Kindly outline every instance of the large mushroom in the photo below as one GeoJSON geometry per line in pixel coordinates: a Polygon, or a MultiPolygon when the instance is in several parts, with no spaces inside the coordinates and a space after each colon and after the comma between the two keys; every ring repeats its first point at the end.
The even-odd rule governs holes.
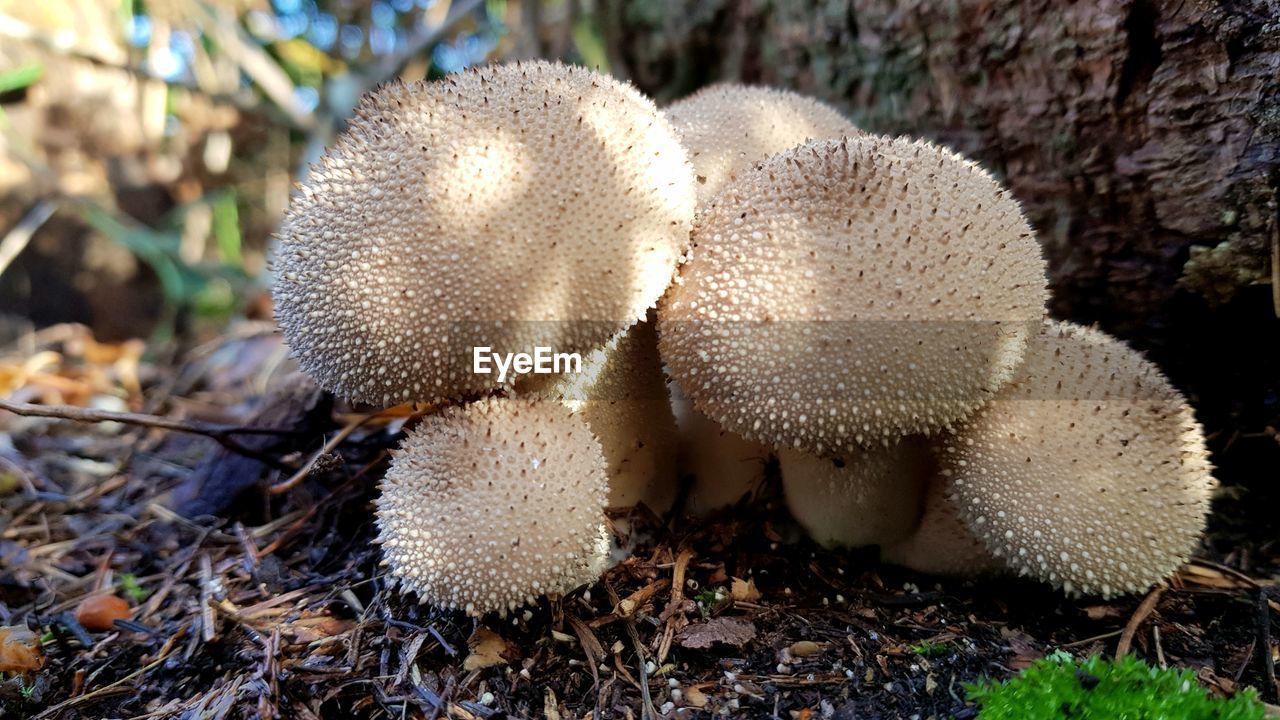
{"type": "Polygon", "coordinates": [[[659,307],[660,346],[666,366],[700,411],[748,439],[828,455],[942,429],[972,413],[1011,377],[1030,333],[1044,315],[1046,274],[1038,243],[1013,197],[981,168],[950,151],[926,142],[867,136],[811,142],[781,153],[741,176],[698,213],[690,259],[659,307]]]}
{"type": "Polygon", "coordinates": [[[950,479],[949,495],[966,527],[1011,568],[1072,592],[1108,596],[1141,591],[1174,573],[1194,548],[1203,528],[1215,485],[1202,431],[1185,399],[1150,362],[1118,340],[1094,330],[1064,322],[1049,322],[1031,339],[1026,358],[1013,381],[946,442],[940,457],[943,474],[950,479]]]}
{"type": "Polygon", "coordinates": [[[609,548],[603,514],[608,488],[601,448],[584,421],[562,404],[534,398],[492,398],[429,415],[410,433],[394,456],[377,502],[379,538],[392,577],[423,600],[444,607],[462,608],[472,616],[494,611],[504,614],[545,594],[562,593],[596,579],[605,566],[609,548]]]}
{"type": "Polygon", "coordinates": [[[673,504],[679,488],[676,466],[677,431],[657,350],[657,337],[651,321],[635,325],[609,341],[606,345],[583,358],[581,372],[557,377],[531,376],[528,391],[563,404],[582,418],[601,443],[609,484],[608,506],[617,508],[632,507],[642,503],[657,514],[665,513],[673,504]]]}
{"type": "Polygon", "coordinates": [[[304,369],[324,387],[348,399],[375,404],[452,399],[512,386],[514,377],[473,373],[474,348],[488,347],[492,353],[533,353],[538,345],[566,353],[587,353],[643,317],[668,285],[689,237],[695,194],[692,168],[665,116],[634,88],[585,69],[538,61],[480,68],[429,83],[393,82],[364,97],[348,127],[313,168],[296,195],[281,228],[274,264],[276,313],[287,342],[304,369]]]}
{"type": "Polygon", "coordinates": [[[831,139],[858,135],[862,132],[835,109],[816,100],[790,91],[764,87],[724,83],[709,86],[670,105],[665,112],[687,149],[697,177],[697,198],[700,205],[717,194],[738,175],[772,155],[812,139],[831,139]]]}

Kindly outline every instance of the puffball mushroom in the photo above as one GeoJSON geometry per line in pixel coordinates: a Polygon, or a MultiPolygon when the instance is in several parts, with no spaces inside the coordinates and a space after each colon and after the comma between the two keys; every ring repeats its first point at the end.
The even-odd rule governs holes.
{"type": "Polygon", "coordinates": [[[773,456],[772,449],[728,431],[694,409],[676,383],[670,383],[669,389],[679,434],[678,465],[681,476],[692,477],[692,483],[683,505],[685,514],[703,515],[723,507],[731,506],[758,489],[765,477],[766,465],[773,456]]]}
{"type": "Polygon", "coordinates": [[[922,515],[907,537],[881,547],[881,560],[886,563],[902,566],[919,572],[945,576],[968,577],[997,574],[1005,570],[1005,566],[962,523],[954,503],[947,498],[947,481],[935,471],[931,473],[925,485],[922,515]]]}
{"type": "Polygon", "coordinates": [[[790,91],[764,87],[724,83],[710,86],[670,105],[665,112],[689,153],[698,181],[697,189],[699,206],[713,197],[739,174],[772,155],[812,139],[829,139],[860,135],[861,131],[835,109],[814,99],[790,91]]]}
{"type": "Polygon", "coordinates": [[[1190,406],[1154,365],[1123,343],[1099,331],[1063,322],[1049,322],[1031,339],[1026,358],[1012,382],[947,440],[940,457],[943,472],[950,480],[950,494],[966,527],[1011,568],[1074,593],[1109,596],[1141,591],[1171,575],[1188,558],[1202,532],[1215,485],[1202,431],[1190,406]]]}
{"type": "Polygon", "coordinates": [[[794,450],[782,449],[777,452],[785,498],[792,515],[805,529],[813,540],[824,547],[855,547],[890,544],[906,537],[916,525],[921,513],[924,486],[929,467],[927,446],[916,437],[884,447],[875,447],[835,457],[821,457],[794,450]]]}
{"type": "Polygon", "coordinates": [[[601,74],[563,65],[538,61],[482,67],[429,83],[392,82],[364,97],[346,131],[326,151],[297,192],[281,228],[274,268],[276,313],[288,345],[305,370],[324,387],[345,398],[378,405],[452,399],[511,386],[513,379],[472,372],[472,347],[489,347],[493,353],[532,353],[538,345],[564,352],[588,352],[643,317],[667,286],[686,247],[694,210],[695,189],[691,166],[666,118],[639,91],[601,74]]]}
{"type": "Polygon", "coordinates": [[[392,577],[427,603],[464,610],[475,616],[494,611],[504,614],[545,594],[562,593],[596,579],[605,567],[609,548],[603,513],[608,490],[601,447],[583,420],[558,403],[530,398],[492,398],[447,409],[420,422],[394,454],[377,502],[379,538],[392,577]]]}
{"type": "MultiPolygon", "coordinates": [[[[651,322],[643,322],[633,326],[583,358],[581,372],[568,374],[553,380],[537,392],[541,396],[564,404],[581,418],[596,436],[602,446],[609,486],[608,506],[613,507],[632,507],[642,502],[657,514],[665,513],[673,504],[677,494],[676,448],[677,440],[675,421],[668,399],[657,347],[656,333],[651,322]]],[[[531,376],[532,381],[542,380],[548,376],[531,376]]]]}
{"type": "Polygon", "coordinates": [[[690,257],[659,307],[660,349],[670,372],[702,413],[748,439],[825,456],[914,434],[936,432],[973,412],[1011,377],[1031,331],[1042,320],[1046,295],[1045,261],[1017,202],[988,173],[955,153],[926,142],[864,135],[840,140],[813,141],[776,155],[736,180],[699,212],[690,257]]]}

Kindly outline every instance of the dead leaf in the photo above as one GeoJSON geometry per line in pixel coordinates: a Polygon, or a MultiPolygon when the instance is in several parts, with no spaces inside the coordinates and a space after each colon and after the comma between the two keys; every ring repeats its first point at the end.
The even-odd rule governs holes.
{"type": "Polygon", "coordinates": [[[32,631],[22,626],[12,626],[8,627],[0,627],[0,673],[22,673],[39,670],[43,667],[45,660],[39,639],[32,631]]]}
{"type": "Polygon", "coordinates": [[[731,598],[735,601],[753,602],[763,597],[756,587],[753,579],[744,580],[734,577],[732,583],[730,593],[731,598]]]}
{"type": "Polygon", "coordinates": [[[819,654],[822,650],[823,646],[816,642],[804,640],[796,642],[790,645],[786,650],[789,655],[793,658],[804,658],[819,654]]]}
{"type": "Polygon", "coordinates": [[[1106,619],[1117,618],[1121,615],[1119,609],[1113,606],[1105,605],[1095,605],[1084,608],[1089,620],[1101,620],[1106,619]]]}
{"type": "Polygon", "coordinates": [[[707,649],[717,642],[736,647],[740,647],[755,638],[756,628],[751,622],[742,618],[728,617],[717,617],[702,623],[692,624],[680,629],[676,639],[682,647],[693,649],[707,649]]]}
{"type": "Polygon", "coordinates": [[[504,664],[508,662],[507,657],[515,655],[508,646],[507,641],[494,632],[484,627],[480,627],[466,640],[470,651],[463,665],[465,671],[471,671],[504,664]]]}
{"type": "Polygon", "coordinates": [[[707,705],[708,699],[706,695],[699,688],[690,686],[684,690],[684,700],[686,705],[698,708],[703,708],[707,705]]]}
{"type": "Polygon", "coordinates": [[[108,594],[87,596],[80,601],[75,611],[76,621],[89,632],[104,632],[113,630],[115,620],[125,620],[130,618],[132,611],[128,602],[117,596],[108,594]]]}

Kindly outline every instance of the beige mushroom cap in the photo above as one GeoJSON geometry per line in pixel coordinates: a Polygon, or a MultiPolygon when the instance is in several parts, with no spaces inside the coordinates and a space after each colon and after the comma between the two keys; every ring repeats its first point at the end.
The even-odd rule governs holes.
{"type": "Polygon", "coordinates": [[[964,524],[1012,568],[1072,592],[1108,596],[1141,591],[1171,575],[1188,558],[1202,532],[1215,485],[1202,431],[1185,399],[1149,361],[1123,343],[1098,331],[1067,323],[1049,322],[1030,342],[1026,359],[1013,381],[946,443],[940,461],[964,524]]]}
{"type": "Polygon", "coordinates": [[[718,193],[738,175],[772,155],[812,139],[831,139],[858,135],[862,132],[835,109],[814,99],[790,91],[764,87],[724,83],[707,87],[670,105],[665,111],[688,151],[698,179],[697,196],[699,206],[718,193]]]}
{"type": "Polygon", "coordinates": [[[881,558],[883,562],[906,567],[919,572],[945,576],[969,577],[999,574],[1007,569],[961,522],[957,509],[947,496],[949,484],[943,476],[935,472],[925,484],[923,511],[916,526],[907,537],[882,547],[881,558]]]}
{"type": "Polygon", "coordinates": [[[282,226],[274,262],[276,314],[292,352],[319,383],[344,398],[380,405],[449,399],[511,386],[512,379],[472,372],[472,348],[486,346],[499,353],[532,352],[537,345],[584,354],[643,317],[669,283],[686,245],[694,211],[694,179],[686,154],[664,115],[635,89],[592,71],[538,61],[485,67],[429,83],[390,83],[365,97],[347,129],[321,158],[296,194],[282,226]]]}
{"type": "Polygon", "coordinates": [[[604,461],[599,445],[584,422],[560,404],[526,398],[489,398],[470,405],[452,407],[425,420],[406,437],[383,481],[377,520],[385,560],[394,578],[426,602],[479,615],[492,611],[506,613],[545,594],[562,593],[595,579],[604,569],[609,550],[603,513],[607,490],[604,461]]]}
{"type": "Polygon", "coordinates": [[[678,489],[676,462],[677,432],[658,353],[656,332],[651,321],[635,325],[614,338],[606,346],[584,356],[581,371],[554,380],[536,392],[543,397],[563,403],[584,420],[601,444],[609,483],[608,506],[615,508],[633,507],[642,503],[657,514],[665,513],[674,503],[678,489]]]}
{"type": "Polygon", "coordinates": [[[758,491],[765,479],[766,467],[773,455],[772,449],[728,431],[693,408],[677,383],[668,385],[679,434],[678,453],[678,467],[681,476],[693,478],[681,510],[688,515],[703,516],[721,508],[727,507],[758,491]]]}
{"type": "Polygon", "coordinates": [[[698,214],[690,258],[659,307],[660,348],[669,371],[704,414],[749,439],[829,456],[912,434],[935,432],[970,414],[1010,378],[1030,334],[1042,320],[1047,289],[1041,250],[1015,199],[982,169],[953,152],[925,142],[865,135],[838,141],[814,141],[777,155],[740,177],[698,214]]]}
{"type": "Polygon", "coordinates": [[[920,516],[924,484],[930,467],[927,445],[917,438],[909,438],[888,447],[881,446],[829,458],[792,450],[778,450],[778,456],[785,497],[792,515],[817,543],[825,547],[856,547],[891,544],[909,536],[920,516]]]}

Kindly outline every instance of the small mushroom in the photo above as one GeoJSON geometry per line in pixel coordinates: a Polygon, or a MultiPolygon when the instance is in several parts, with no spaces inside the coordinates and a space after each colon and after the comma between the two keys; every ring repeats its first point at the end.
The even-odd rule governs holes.
{"type": "Polygon", "coordinates": [[[582,68],[537,61],[484,67],[433,82],[391,83],[364,97],[347,129],[316,163],[294,197],[281,229],[273,266],[275,310],[286,341],[304,369],[324,387],[347,399],[379,405],[455,399],[511,386],[515,378],[473,372],[473,348],[489,347],[492,353],[531,353],[540,345],[566,353],[591,351],[644,316],[668,285],[686,245],[694,211],[693,171],[671,126],[653,104],[632,87],[582,68]]]}
{"type": "Polygon", "coordinates": [[[919,572],[945,576],[970,577],[998,574],[1007,569],[962,523],[954,503],[947,498],[947,481],[934,469],[925,485],[922,514],[911,533],[897,542],[882,546],[881,557],[883,562],[906,567],[919,572]]]}
{"type": "Polygon", "coordinates": [[[1142,591],[1174,573],[1185,562],[1201,535],[1215,485],[1202,431],[1185,399],[1151,363],[1123,343],[1099,331],[1064,322],[1049,322],[1031,339],[1026,358],[1013,380],[946,442],[940,456],[942,472],[950,481],[949,493],[965,526],[1011,568],[1074,593],[1110,596],[1142,591]]]}
{"type": "Polygon", "coordinates": [[[698,180],[697,195],[699,205],[713,197],[739,174],[773,155],[811,139],[830,139],[857,135],[862,132],[835,109],[814,99],[786,90],[729,83],[722,83],[707,87],[670,105],[665,112],[689,153],[698,180]]]}
{"type": "Polygon", "coordinates": [[[750,441],[723,428],[693,408],[677,383],[670,383],[669,389],[679,435],[678,464],[681,477],[692,477],[692,483],[684,501],[683,510],[686,514],[700,516],[734,504],[756,491],[764,481],[767,464],[773,456],[772,448],[750,441]]]}
{"type": "Polygon", "coordinates": [[[609,341],[607,345],[584,357],[581,372],[542,382],[542,389],[530,389],[539,395],[564,404],[584,420],[601,444],[609,483],[608,506],[616,508],[633,507],[642,503],[659,515],[670,509],[677,495],[678,481],[676,466],[677,430],[666,392],[653,322],[644,322],[635,325],[609,341]]]}
{"type": "Polygon", "coordinates": [[[497,611],[503,615],[540,595],[562,593],[596,579],[606,564],[609,546],[602,515],[608,490],[602,449],[583,420],[563,405],[537,398],[488,398],[469,405],[452,407],[421,421],[394,454],[377,502],[379,538],[392,577],[427,603],[464,610],[471,616],[497,611]]]}
{"type": "Polygon", "coordinates": [[[690,258],[658,308],[660,348],[669,372],[706,416],[751,440],[828,456],[915,434],[936,432],[972,413],[1011,377],[1030,334],[1042,319],[1047,292],[1044,259],[1016,200],[986,172],[953,152],[925,142],[865,135],[855,138],[811,142],[779,154],[738,178],[698,213],[690,258]]]}
{"type": "Polygon", "coordinates": [[[890,544],[903,539],[912,532],[920,516],[924,484],[930,468],[927,444],[918,438],[909,438],[886,447],[879,446],[834,457],[822,457],[794,450],[780,449],[778,455],[785,497],[792,515],[817,543],[825,547],[855,547],[890,544]]]}

